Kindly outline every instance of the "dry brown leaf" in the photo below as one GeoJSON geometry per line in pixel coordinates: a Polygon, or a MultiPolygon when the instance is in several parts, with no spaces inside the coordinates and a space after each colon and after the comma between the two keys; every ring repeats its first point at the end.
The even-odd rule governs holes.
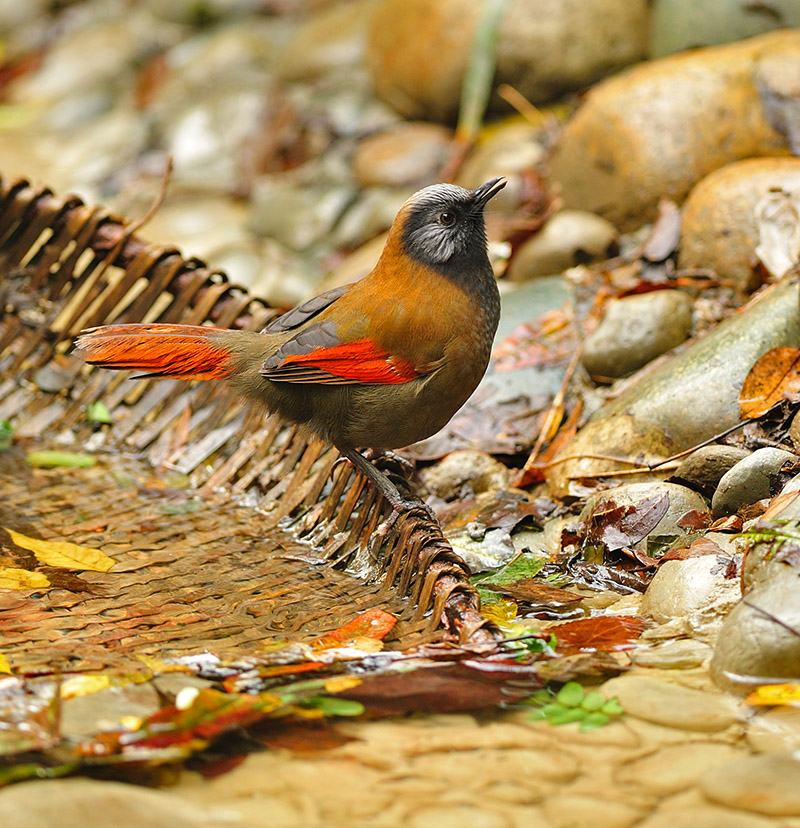
{"type": "Polygon", "coordinates": [[[50,582],[44,574],[23,569],[10,567],[0,567],[0,588],[21,590],[32,589],[42,589],[50,587],[50,582]]]}
{"type": "Polygon", "coordinates": [[[34,553],[37,559],[46,565],[75,570],[86,570],[106,572],[115,564],[114,560],[99,550],[65,541],[50,541],[29,537],[9,529],[5,529],[15,544],[34,553]]]}
{"type": "Polygon", "coordinates": [[[800,394],[800,349],[792,347],[776,347],[767,352],[753,365],[744,382],[739,399],[739,403],[742,416],[747,419],[753,419],[762,416],[774,405],[782,400],[794,395],[800,394]]]}

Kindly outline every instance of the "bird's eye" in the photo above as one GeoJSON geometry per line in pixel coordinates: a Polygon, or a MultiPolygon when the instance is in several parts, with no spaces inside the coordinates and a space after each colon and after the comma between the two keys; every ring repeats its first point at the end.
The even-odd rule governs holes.
{"type": "Polygon", "coordinates": [[[445,227],[449,227],[455,224],[456,220],[456,214],[450,211],[445,211],[440,214],[439,219],[439,223],[445,227]]]}

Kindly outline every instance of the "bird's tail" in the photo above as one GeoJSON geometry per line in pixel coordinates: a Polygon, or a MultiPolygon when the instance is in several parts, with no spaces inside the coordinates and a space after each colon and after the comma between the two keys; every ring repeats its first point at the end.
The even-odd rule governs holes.
{"type": "Polygon", "coordinates": [[[188,380],[226,379],[234,372],[235,366],[232,353],[226,341],[229,330],[214,327],[173,324],[121,324],[94,328],[84,331],[76,342],[75,353],[88,363],[114,369],[132,369],[142,372],[137,377],[170,377],[188,380]]]}

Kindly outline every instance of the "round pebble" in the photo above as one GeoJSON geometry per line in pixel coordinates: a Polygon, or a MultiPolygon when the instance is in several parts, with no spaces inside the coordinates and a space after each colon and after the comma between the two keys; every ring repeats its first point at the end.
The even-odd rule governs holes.
{"type": "Polygon", "coordinates": [[[786,464],[798,460],[797,455],[785,450],[769,447],[765,447],[754,452],[733,466],[721,479],[712,499],[712,512],[718,517],[734,514],[743,506],[754,503],[761,499],[769,497],[777,492],[780,486],[780,469],[786,464]]]}
{"type": "Polygon", "coordinates": [[[720,765],[707,771],[700,777],[699,784],[701,790],[710,800],[729,807],[774,816],[800,816],[800,759],[793,753],[772,753],[748,757],[720,765]]]}
{"type": "Polygon", "coordinates": [[[574,265],[607,259],[613,252],[618,239],[616,228],[609,222],[601,217],[585,211],[564,209],[553,215],[535,235],[521,245],[511,261],[506,276],[512,281],[523,281],[540,276],[560,273],[574,265]]]}
{"type": "Polygon", "coordinates": [[[740,720],[741,716],[738,706],[731,697],[719,693],[699,691],[637,675],[624,675],[607,681],[600,689],[608,698],[617,697],[626,713],[653,723],[694,732],[717,732],[725,729],[740,720]]]}
{"type": "Polygon", "coordinates": [[[658,356],[675,347],[685,340],[691,327],[692,303],[688,295],[678,290],[659,290],[611,301],[600,324],[585,340],[582,362],[591,375],[598,378],[618,378],[633,372],[658,356]]]}
{"type": "Polygon", "coordinates": [[[758,753],[770,753],[784,751],[800,751],[800,708],[786,706],[759,711],[749,725],[747,732],[747,741],[752,750],[758,753]]]}
{"type": "Polygon", "coordinates": [[[732,446],[714,444],[699,448],[683,460],[680,466],[674,473],[674,478],[710,496],[724,474],[737,463],[750,454],[747,450],[732,446]]]}

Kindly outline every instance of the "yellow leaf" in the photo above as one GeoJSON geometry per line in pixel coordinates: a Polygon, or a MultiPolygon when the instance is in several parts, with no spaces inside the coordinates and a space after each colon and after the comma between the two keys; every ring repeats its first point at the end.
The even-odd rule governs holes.
{"type": "Polygon", "coordinates": [[[61,699],[68,699],[90,694],[106,688],[110,686],[110,677],[106,675],[79,675],[70,678],[64,681],[61,686],[61,699]]]}
{"type": "Polygon", "coordinates": [[[334,677],[329,679],[324,682],[324,687],[326,692],[334,694],[360,685],[362,680],[354,676],[348,676],[344,675],[334,677]]]}
{"type": "Polygon", "coordinates": [[[23,569],[8,567],[0,567],[0,588],[11,589],[39,589],[48,588],[50,584],[46,576],[39,572],[35,572],[23,569]]]}
{"type": "Polygon", "coordinates": [[[9,674],[11,673],[11,669],[6,657],[0,654],[0,674],[4,673],[9,674]]]}
{"type": "Polygon", "coordinates": [[[784,683],[786,684],[764,685],[759,687],[746,698],[746,702],[751,705],[764,706],[776,706],[781,705],[800,706],[800,683],[784,683]]]}
{"type": "Polygon", "coordinates": [[[15,544],[34,553],[38,560],[47,565],[76,570],[86,570],[106,572],[115,564],[114,560],[99,550],[89,547],[79,545],[64,541],[50,541],[28,537],[9,529],[5,529],[15,544]]]}

